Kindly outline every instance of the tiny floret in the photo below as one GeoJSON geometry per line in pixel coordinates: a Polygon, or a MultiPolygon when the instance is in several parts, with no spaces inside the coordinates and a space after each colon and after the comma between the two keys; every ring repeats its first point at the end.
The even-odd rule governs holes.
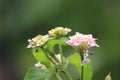
{"type": "Polygon", "coordinates": [[[88,63],[89,61],[90,63],[90,59],[89,58],[85,58],[82,62],[82,65],[84,65],[88,63]]]}

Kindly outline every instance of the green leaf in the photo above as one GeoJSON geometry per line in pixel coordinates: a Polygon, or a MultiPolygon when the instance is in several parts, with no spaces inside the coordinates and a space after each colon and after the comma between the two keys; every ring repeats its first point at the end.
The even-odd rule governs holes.
{"type": "Polygon", "coordinates": [[[84,74],[83,79],[84,80],[92,80],[92,75],[93,75],[91,62],[90,62],[84,65],[84,71],[83,76],[84,74]]]}
{"type": "Polygon", "coordinates": [[[54,52],[54,46],[58,44],[59,45],[68,45],[62,40],[49,40],[47,44],[47,46],[48,46],[50,51],[53,52],[54,52]]]}
{"type": "Polygon", "coordinates": [[[68,38],[66,37],[62,37],[59,39],[65,42],[69,41],[68,40],[68,38]]]}
{"type": "Polygon", "coordinates": [[[42,62],[40,63],[47,65],[45,66],[50,67],[50,61],[41,48],[35,48],[37,49],[33,49],[33,54],[35,58],[38,62],[42,62]]]}
{"type": "Polygon", "coordinates": [[[75,66],[75,65],[72,64],[68,64],[67,69],[71,76],[73,80],[80,80],[80,74],[78,70],[75,66]]]}
{"type": "Polygon", "coordinates": [[[72,54],[69,58],[69,63],[73,64],[77,69],[80,74],[81,74],[81,58],[79,54],[80,53],[76,53],[72,54]]]}
{"type": "MultiPolygon", "coordinates": [[[[81,76],[81,58],[79,54],[80,53],[76,53],[72,54],[69,58],[69,63],[73,64],[77,69],[79,72],[81,76]]],[[[93,75],[91,62],[88,62],[88,63],[84,65],[83,79],[84,80],[92,80],[92,75],[93,75]]]]}
{"type": "Polygon", "coordinates": [[[50,80],[53,74],[54,73],[52,69],[44,70],[44,69],[32,67],[33,68],[30,68],[25,76],[24,80],[50,80]]]}

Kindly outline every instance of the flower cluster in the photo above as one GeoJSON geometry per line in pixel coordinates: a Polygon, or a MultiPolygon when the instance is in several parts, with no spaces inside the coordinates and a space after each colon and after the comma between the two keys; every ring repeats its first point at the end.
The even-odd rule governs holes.
{"type": "Polygon", "coordinates": [[[99,45],[97,45],[95,37],[94,39],[93,36],[91,34],[87,35],[86,35],[76,32],[76,34],[72,36],[70,36],[68,42],[67,43],[71,46],[76,48],[79,52],[82,57],[83,57],[82,64],[83,65],[89,62],[90,60],[88,57],[87,59],[88,55],[89,52],[88,49],[89,48],[94,46],[99,47],[99,45]]]}
{"type": "Polygon", "coordinates": [[[39,35],[37,36],[36,37],[32,39],[28,39],[29,45],[28,44],[27,48],[34,48],[35,47],[44,45],[48,40],[49,39],[48,35],[43,35],[45,36],[39,35]]]}
{"type": "Polygon", "coordinates": [[[99,45],[97,45],[95,40],[97,39],[93,38],[94,37],[90,34],[88,35],[84,35],[80,33],[76,32],[76,34],[72,36],[69,37],[68,44],[74,47],[82,47],[87,48],[95,46],[99,47],[99,45]]]}
{"type": "Polygon", "coordinates": [[[52,29],[48,32],[51,37],[54,37],[63,36],[67,34],[69,34],[67,33],[71,31],[72,30],[68,28],[58,27],[54,28],[56,29],[52,29]]]}

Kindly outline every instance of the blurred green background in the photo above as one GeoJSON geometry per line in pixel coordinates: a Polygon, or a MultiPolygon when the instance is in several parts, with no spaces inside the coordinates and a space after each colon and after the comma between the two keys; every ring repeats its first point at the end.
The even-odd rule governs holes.
{"type": "Polygon", "coordinates": [[[47,34],[48,30],[57,26],[59,26],[68,27],[72,29],[72,33],[69,35],[73,35],[76,31],[79,32],[89,34],[93,34],[98,40],[97,42],[100,46],[100,48],[94,48],[91,50],[95,53],[94,54],[91,58],[92,58],[93,68],[94,73],[93,80],[104,80],[104,77],[110,72],[113,79],[114,80],[119,80],[120,56],[120,4],[120,0],[0,0],[0,80],[23,80],[23,78],[29,67],[34,65],[36,62],[31,53],[31,49],[27,49],[26,47],[28,44],[27,40],[39,34],[47,34]]]}

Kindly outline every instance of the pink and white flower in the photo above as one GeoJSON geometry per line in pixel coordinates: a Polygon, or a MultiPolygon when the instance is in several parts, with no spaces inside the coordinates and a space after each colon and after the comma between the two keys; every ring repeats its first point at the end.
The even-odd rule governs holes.
{"type": "Polygon", "coordinates": [[[76,32],[76,34],[72,36],[69,37],[68,44],[74,47],[81,47],[81,46],[89,48],[89,47],[93,47],[94,46],[99,47],[99,45],[97,45],[95,37],[94,39],[93,36],[91,34],[87,35],[86,35],[76,32]]]}
{"type": "Polygon", "coordinates": [[[68,42],[67,43],[71,46],[77,49],[78,51],[79,53],[80,51],[80,55],[83,55],[82,65],[87,64],[90,60],[91,59],[87,58],[89,53],[88,48],[96,46],[96,47],[100,47],[99,46],[96,42],[96,39],[94,38],[93,37],[91,34],[85,35],[78,32],[76,32],[76,34],[72,36],[70,36],[68,42]]]}

